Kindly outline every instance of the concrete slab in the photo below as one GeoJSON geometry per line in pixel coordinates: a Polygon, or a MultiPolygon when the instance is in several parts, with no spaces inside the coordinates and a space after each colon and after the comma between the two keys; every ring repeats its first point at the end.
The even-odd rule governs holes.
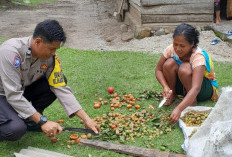
{"type": "Polygon", "coordinates": [[[31,156],[21,154],[19,153],[14,153],[15,157],[29,157],[31,156]]]}
{"type": "Polygon", "coordinates": [[[216,25],[214,22],[211,26],[214,32],[216,33],[218,37],[224,41],[227,41],[229,46],[232,47],[232,36],[227,36],[226,34],[228,31],[232,31],[232,21],[228,20],[221,20],[221,21],[220,25],[216,25]]]}
{"type": "Polygon", "coordinates": [[[232,31],[232,22],[229,20],[221,20],[221,21],[220,25],[216,25],[214,22],[212,25],[212,29],[225,34],[229,31],[232,31]]]}
{"type": "Polygon", "coordinates": [[[29,146],[27,149],[21,149],[19,153],[14,153],[15,157],[42,157],[40,156],[45,157],[74,157],[72,156],[71,156],[55,152],[54,151],[50,151],[38,148],[32,147],[29,146]]]}
{"type": "Polygon", "coordinates": [[[34,151],[43,153],[51,155],[58,157],[73,157],[71,156],[59,153],[52,151],[50,151],[38,148],[32,147],[31,148],[29,145],[28,150],[33,150],[34,151]]]}
{"type": "Polygon", "coordinates": [[[55,156],[48,154],[34,151],[34,150],[25,149],[21,149],[19,153],[25,155],[32,157],[39,157],[37,156],[46,157],[55,157],[55,156]]]}

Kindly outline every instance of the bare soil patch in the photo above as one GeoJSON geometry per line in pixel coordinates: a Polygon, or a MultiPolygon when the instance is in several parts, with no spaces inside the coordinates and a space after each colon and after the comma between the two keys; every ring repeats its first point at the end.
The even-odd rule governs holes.
{"type": "MultiPolygon", "coordinates": [[[[128,42],[123,42],[121,39],[121,34],[120,26],[122,23],[116,21],[114,14],[118,9],[114,1],[112,0],[87,0],[83,1],[75,0],[58,0],[57,2],[45,3],[34,8],[22,6],[9,6],[8,9],[4,8],[0,8],[0,37],[10,38],[15,37],[20,37],[32,35],[32,33],[37,23],[49,18],[58,20],[61,23],[65,30],[68,38],[65,46],[76,49],[87,50],[114,51],[129,51],[155,53],[162,53],[166,46],[172,43],[172,34],[170,34],[159,36],[154,36],[138,40],[139,39],[133,39],[128,42]],[[105,41],[109,38],[111,38],[110,42],[105,41]]],[[[210,54],[215,61],[232,61],[232,48],[225,42],[221,41],[216,45],[210,45],[210,43],[213,39],[217,38],[212,31],[202,31],[201,33],[199,46],[210,54]]]]}

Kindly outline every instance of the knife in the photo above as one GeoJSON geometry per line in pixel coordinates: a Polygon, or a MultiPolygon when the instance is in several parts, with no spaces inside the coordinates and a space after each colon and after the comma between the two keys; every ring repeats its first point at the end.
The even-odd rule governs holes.
{"type": "MultiPolygon", "coordinates": [[[[163,106],[167,100],[166,95],[160,103],[158,107],[159,108],[163,106]]],[[[170,90],[168,91],[168,95],[169,97],[171,93],[172,95],[172,90],[170,90]]]]}
{"type": "Polygon", "coordinates": [[[164,98],[163,99],[160,103],[158,107],[159,107],[159,108],[163,106],[167,100],[168,99],[164,98]]]}
{"type": "Polygon", "coordinates": [[[83,133],[89,133],[93,135],[97,135],[93,130],[81,128],[75,128],[67,127],[63,127],[62,130],[65,131],[71,131],[83,133]]]}

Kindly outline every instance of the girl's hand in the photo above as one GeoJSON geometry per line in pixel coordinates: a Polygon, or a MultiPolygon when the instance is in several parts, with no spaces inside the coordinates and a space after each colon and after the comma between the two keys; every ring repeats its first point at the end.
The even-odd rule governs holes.
{"type": "Polygon", "coordinates": [[[163,93],[163,98],[164,98],[168,99],[170,96],[170,94],[169,94],[171,90],[170,89],[169,87],[165,87],[164,89],[163,87],[163,91],[162,95],[163,93]]]}
{"type": "Polygon", "coordinates": [[[181,114],[181,110],[177,107],[172,111],[169,121],[172,123],[176,123],[179,119],[181,114]]]}
{"type": "Polygon", "coordinates": [[[171,88],[167,88],[163,90],[163,97],[166,98],[166,103],[164,104],[165,106],[170,105],[171,105],[171,104],[175,99],[175,95],[173,95],[173,91],[171,90],[169,89],[171,88]]]}

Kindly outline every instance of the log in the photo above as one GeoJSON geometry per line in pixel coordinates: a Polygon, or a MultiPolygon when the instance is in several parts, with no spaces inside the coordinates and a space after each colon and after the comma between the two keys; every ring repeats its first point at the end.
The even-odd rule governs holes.
{"type": "Polygon", "coordinates": [[[110,142],[106,142],[98,140],[81,139],[80,142],[83,145],[92,147],[100,149],[108,150],[113,151],[119,153],[136,156],[143,157],[185,157],[185,155],[181,154],[177,154],[166,152],[161,152],[155,149],[151,149],[134,146],[132,146],[121,144],[115,144],[110,142]]]}
{"type": "Polygon", "coordinates": [[[141,14],[140,10],[133,5],[130,6],[130,11],[129,11],[132,17],[140,24],[141,24],[141,14]]]}
{"type": "Polygon", "coordinates": [[[213,15],[209,14],[196,15],[192,14],[188,14],[184,15],[142,15],[141,19],[141,23],[143,24],[148,23],[167,23],[184,22],[212,22],[213,20],[213,15]]]}
{"type": "Polygon", "coordinates": [[[210,5],[214,3],[214,0],[140,0],[141,5],[144,6],[150,6],[157,5],[172,4],[195,4],[208,3],[210,5]]]}

